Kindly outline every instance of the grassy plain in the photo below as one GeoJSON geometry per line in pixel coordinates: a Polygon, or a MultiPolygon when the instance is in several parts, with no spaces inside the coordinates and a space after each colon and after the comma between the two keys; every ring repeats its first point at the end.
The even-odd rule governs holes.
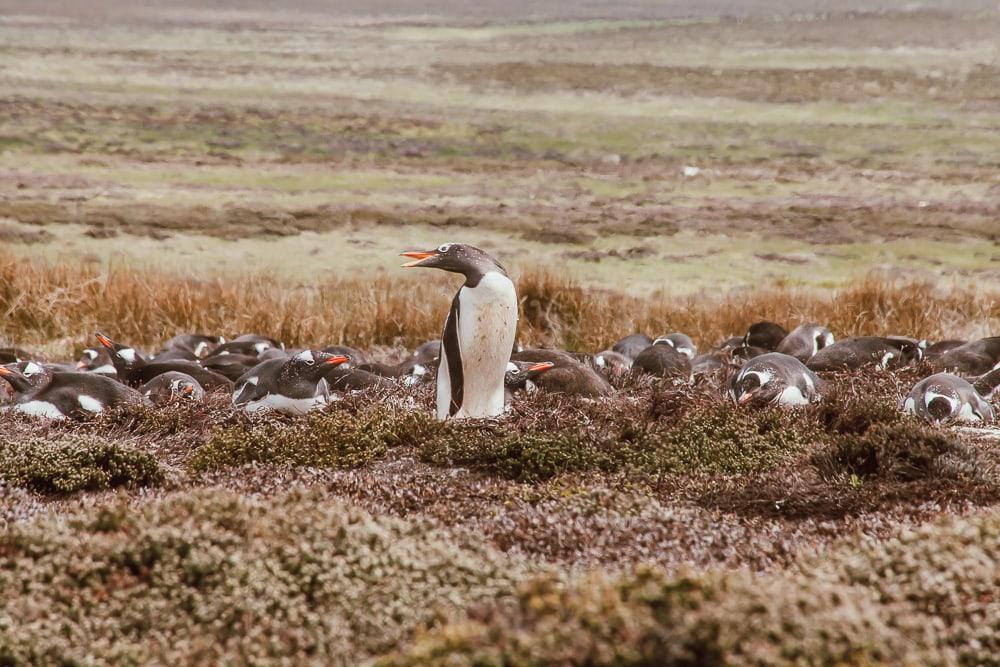
{"type": "MultiPolygon", "coordinates": [[[[631,331],[687,331],[703,349],[761,319],[823,322],[838,334],[909,334],[936,339],[997,334],[1000,312],[1000,15],[986,3],[963,1],[944,11],[913,11],[891,0],[876,11],[825,13],[825,3],[751,2],[494,3],[298,2],[279,11],[262,2],[42,3],[0,1],[0,345],[18,344],[50,359],[69,358],[100,330],[151,350],[176,332],[264,333],[296,346],[346,343],[388,360],[438,333],[455,279],[399,270],[397,252],[462,239],[491,250],[513,269],[521,298],[520,341],[595,353],[631,331]]],[[[110,414],[85,423],[44,423],[0,411],[0,664],[254,663],[426,665],[986,664],[998,655],[998,430],[928,427],[901,416],[896,403],[929,368],[831,376],[823,403],[794,411],[734,409],[713,378],[690,385],[616,377],[617,397],[592,403],[543,394],[520,398],[497,423],[440,425],[431,420],[432,388],[370,390],[306,418],[246,417],[217,395],[200,404],[110,414]]]]}

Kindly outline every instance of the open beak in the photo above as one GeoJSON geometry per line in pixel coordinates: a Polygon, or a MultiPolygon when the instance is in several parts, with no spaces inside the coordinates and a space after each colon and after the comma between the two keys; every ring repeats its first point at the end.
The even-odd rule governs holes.
{"type": "Polygon", "coordinates": [[[437,252],[433,251],[428,252],[424,251],[411,251],[402,253],[401,256],[410,258],[414,260],[400,265],[405,268],[410,268],[419,266],[421,262],[437,255],[437,252]]]}
{"type": "Polygon", "coordinates": [[[549,362],[541,362],[535,363],[525,369],[529,372],[540,371],[548,370],[556,365],[552,362],[549,362]]]}
{"type": "Polygon", "coordinates": [[[100,344],[104,347],[109,350],[114,350],[114,345],[112,341],[101,333],[96,333],[95,335],[100,344]]]}
{"type": "Polygon", "coordinates": [[[351,361],[350,360],[349,356],[345,355],[334,355],[322,363],[335,366],[351,361]]]}

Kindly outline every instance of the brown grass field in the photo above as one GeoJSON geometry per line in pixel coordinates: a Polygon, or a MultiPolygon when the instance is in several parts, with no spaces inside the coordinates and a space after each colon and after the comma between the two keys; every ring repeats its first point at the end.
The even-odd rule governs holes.
{"type": "MultiPolygon", "coordinates": [[[[494,252],[512,271],[520,299],[519,343],[595,353],[631,332],[688,332],[703,350],[761,320],[825,323],[836,335],[909,335],[933,341],[1000,334],[1000,16],[995,3],[966,0],[935,9],[898,1],[827,3],[781,0],[690,2],[318,2],[43,2],[0,1],[0,341],[50,361],[75,359],[97,330],[150,351],[178,332],[266,334],[294,347],[348,344],[389,362],[439,334],[457,278],[399,268],[398,252],[461,240],[494,252]]],[[[1000,429],[925,425],[901,414],[898,401],[931,367],[922,363],[901,370],[830,374],[822,402],[798,409],[738,409],[724,395],[726,372],[688,384],[616,375],[612,398],[589,402],[541,392],[516,398],[508,415],[487,423],[434,422],[432,385],[368,389],[306,417],[246,416],[217,394],[200,403],[113,412],[85,422],[49,423],[0,410],[0,664],[638,665],[1000,665],[1000,429]]]]}

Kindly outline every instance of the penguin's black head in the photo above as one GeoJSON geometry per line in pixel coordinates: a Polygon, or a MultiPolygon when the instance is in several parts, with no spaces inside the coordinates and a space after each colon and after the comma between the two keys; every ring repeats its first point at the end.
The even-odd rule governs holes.
{"type": "Polygon", "coordinates": [[[332,368],[349,362],[350,358],[346,355],[325,353],[318,350],[304,350],[289,358],[282,373],[309,378],[321,376],[332,368]]]}
{"type": "Polygon", "coordinates": [[[410,251],[400,254],[413,260],[402,265],[406,268],[436,268],[465,275],[469,279],[474,280],[490,271],[496,271],[506,276],[507,272],[499,262],[483,250],[470,245],[459,243],[445,243],[434,250],[428,251],[410,251]]]}
{"type": "Polygon", "coordinates": [[[733,389],[733,396],[739,406],[751,403],[755,405],[764,405],[772,402],[777,399],[782,387],[767,374],[763,374],[756,372],[748,372],[735,383],[733,389]]]}
{"type": "Polygon", "coordinates": [[[761,321],[750,326],[744,337],[743,342],[743,347],[756,347],[773,352],[787,335],[787,331],[780,325],[776,323],[768,321],[761,321]]]}
{"type": "Polygon", "coordinates": [[[94,334],[102,346],[107,351],[112,363],[122,377],[126,372],[137,368],[145,364],[145,360],[134,348],[117,343],[100,333],[94,334]]]}
{"type": "Polygon", "coordinates": [[[939,422],[949,419],[953,413],[954,407],[951,401],[944,396],[939,395],[931,399],[926,405],[928,414],[932,417],[934,421],[939,422]]]}
{"type": "Polygon", "coordinates": [[[25,393],[48,384],[52,377],[52,370],[40,364],[32,361],[27,361],[0,367],[0,380],[5,380],[18,392],[25,393]]]}

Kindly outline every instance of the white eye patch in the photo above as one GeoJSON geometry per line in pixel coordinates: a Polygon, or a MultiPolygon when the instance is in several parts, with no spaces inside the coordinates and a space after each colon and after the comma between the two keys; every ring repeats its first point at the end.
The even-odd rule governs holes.
{"type": "Polygon", "coordinates": [[[315,358],[310,350],[306,350],[301,352],[295,356],[295,360],[302,361],[310,365],[315,364],[315,358]]]}
{"type": "Polygon", "coordinates": [[[136,351],[131,348],[125,348],[118,351],[117,356],[122,359],[129,363],[132,363],[136,361],[136,351]]]}
{"type": "Polygon", "coordinates": [[[30,361],[25,367],[23,374],[26,377],[30,377],[34,375],[43,371],[42,367],[30,361]]]}
{"type": "Polygon", "coordinates": [[[83,352],[89,359],[94,360],[97,358],[98,354],[97,350],[89,349],[85,349],[83,352]]]}
{"type": "Polygon", "coordinates": [[[518,372],[518,367],[512,362],[508,362],[506,369],[506,372],[518,372]]]}
{"type": "Polygon", "coordinates": [[[269,343],[263,342],[259,342],[254,345],[254,349],[255,349],[258,355],[271,348],[272,347],[269,343]]]}
{"type": "Polygon", "coordinates": [[[451,243],[445,243],[438,247],[438,252],[441,253],[447,253],[450,249],[452,245],[451,243]]]}

